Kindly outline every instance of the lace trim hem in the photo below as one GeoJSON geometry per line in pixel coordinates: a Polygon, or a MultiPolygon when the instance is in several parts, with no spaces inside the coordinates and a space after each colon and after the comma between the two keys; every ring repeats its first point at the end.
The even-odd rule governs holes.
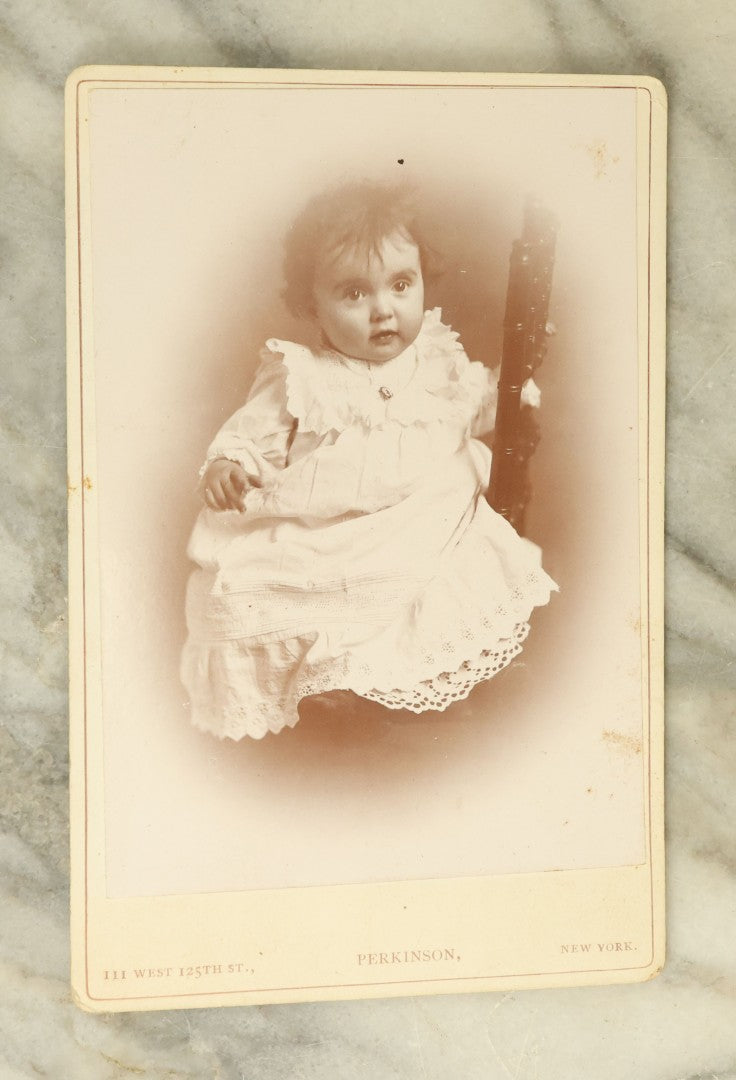
{"type": "Polygon", "coordinates": [[[418,714],[428,710],[443,711],[452,704],[467,698],[476,685],[491,678],[506,667],[522,650],[522,644],[529,632],[529,623],[517,625],[513,637],[503,649],[487,649],[474,661],[465,661],[455,672],[446,672],[420,683],[411,691],[395,690],[388,693],[376,690],[364,692],[360,695],[392,709],[405,709],[418,714]]]}
{"type": "Polygon", "coordinates": [[[530,628],[529,623],[518,623],[510,638],[497,643],[496,647],[482,650],[478,656],[463,661],[455,671],[443,672],[408,689],[382,689],[369,687],[347,670],[336,670],[340,665],[330,664],[322,672],[314,672],[299,680],[292,695],[275,701],[260,698],[247,705],[242,704],[215,712],[209,708],[192,705],[192,722],[195,728],[223,739],[227,737],[236,741],[248,737],[258,740],[270,733],[277,734],[287,727],[293,728],[299,720],[297,705],[304,698],[339,690],[351,690],[359,696],[393,710],[405,709],[417,714],[427,711],[445,711],[451,704],[465,699],[480,682],[487,681],[510,664],[521,651],[530,628]]]}

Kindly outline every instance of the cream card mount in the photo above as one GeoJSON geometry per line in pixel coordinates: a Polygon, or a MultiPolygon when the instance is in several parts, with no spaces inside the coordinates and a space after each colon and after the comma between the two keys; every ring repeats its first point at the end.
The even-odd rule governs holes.
{"type": "Polygon", "coordinates": [[[69,76],[66,115],[68,334],[72,991],[81,1008],[102,1012],[634,982],[654,977],[664,960],[662,609],[666,96],[660,83],[648,77],[87,67],[69,76]]]}

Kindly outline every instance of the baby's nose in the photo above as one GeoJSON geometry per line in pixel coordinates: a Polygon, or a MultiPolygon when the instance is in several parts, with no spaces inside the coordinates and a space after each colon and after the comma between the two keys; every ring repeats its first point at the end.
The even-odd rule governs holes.
{"type": "Polygon", "coordinates": [[[375,320],[381,320],[389,318],[393,315],[393,308],[391,302],[390,293],[382,291],[374,294],[372,309],[372,318],[375,320]]]}

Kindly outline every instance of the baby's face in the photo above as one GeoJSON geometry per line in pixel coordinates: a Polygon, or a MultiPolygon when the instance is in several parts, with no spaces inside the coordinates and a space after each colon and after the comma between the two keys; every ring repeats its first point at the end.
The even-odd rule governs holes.
{"type": "Polygon", "coordinates": [[[315,309],[317,320],[330,345],[347,356],[376,363],[383,363],[396,357],[414,341],[420,330],[423,318],[424,292],[419,250],[412,241],[397,233],[383,240],[378,253],[373,254],[345,251],[332,258],[328,256],[318,264],[314,285],[315,309]]]}

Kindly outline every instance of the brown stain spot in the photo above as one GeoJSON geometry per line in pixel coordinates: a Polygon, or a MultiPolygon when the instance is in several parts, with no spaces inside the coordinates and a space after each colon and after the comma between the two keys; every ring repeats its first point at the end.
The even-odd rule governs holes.
{"type": "Polygon", "coordinates": [[[586,790],[587,795],[588,794],[592,794],[593,793],[593,789],[592,787],[588,787],[586,790]]]}
{"type": "Polygon", "coordinates": [[[632,754],[640,754],[642,750],[641,740],[631,735],[627,735],[621,732],[610,730],[605,730],[602,735],[603,740],[609,745],[625,751],[632,754]]]}
{"type": "MultiPolygon", "coordinates": [[[[67,478],[67,493],[69,497],[75,494],[78,490],[78,485],[72,482],[68,476],[67,478]]],[[[92,490],[93,486],[93,482],[90,476],[85,475],[82,482],[83,488],[88,491],[92,490]]]]}
{"type": "Polygon", "coordinates": [[[602,141],[588,145],[585,148],[592,160],[594,169],[594,175],[597,180],[601,178],[605,175],[609,165],[618,163],[620,157],[609,155],[606,143],[602,141]]]}

